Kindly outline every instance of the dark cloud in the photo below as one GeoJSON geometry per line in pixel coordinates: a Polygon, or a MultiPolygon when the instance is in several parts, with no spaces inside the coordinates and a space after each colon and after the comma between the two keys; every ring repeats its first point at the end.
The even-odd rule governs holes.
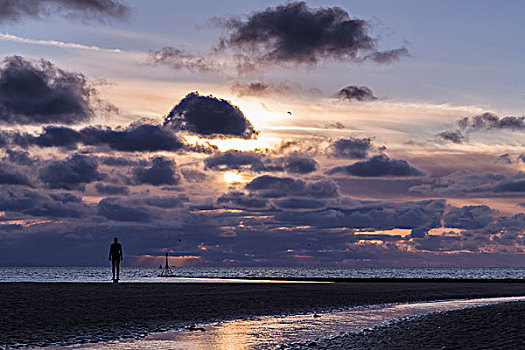
{"type": "Polygon", "coordinates": [[[446,131],[442,132],[437,135],[439,139],[446,141],[447,141],[458,144],[464,143],[466,140],[466,136],[460,131],[455,130],[457,131],[446,131]]]}
{"type": "Polygon", "coordinates": [[[109,197],[111,198],[106,198],[100,201],[97,206],[97,213],[111,220],[119,221],[140,222],[150,222],[153,218],[146,208],[135,206],[125,206],[118,202],[117,198],[113,198],[109,197]]]}
{"type": "Polygon", "coordinates": [[[377,40],[369,36],[369,24],[364,20],[350,17],[347,11],[339,7],[331,7],[314,9],[307,6],[306,2],[291,2],[251,14],[245,21],[238,18],[216,19],[215,23],[227,30],[227,35],[222,37],[217,48],[220,51],[228,48],[240,53],[236,56],[241,62],[242,66],[250,68],[260,66],[283,65],[315,65],[324,60],[334,60],[356,62],[369,59],[379,63],[385,63],[407,53],[406,49],[401,49],[381,52],[377,51],[377,40]]]}
{"type": "Polygon", "coordinates": [[[106,145],[115,150],[130,152],[137,151],[146,151],[150,152],[157,151],[175,151],[181,149],[184,145],[182,141],[172,132],[166,128],[158,125],[144,124],[132,125],[122,130],[114,130],[110,128],[92,127],[88,127],[81,130],[82,140],[85,145],[106,145]]]}
{"type": "Polygon", "coordinates": [[[371,177],[394,176],[400,177],[415,176],[422,176],[425,174],[418,169],[412,166],[404,160],[391,159],[385,155],[377,155],[365,161],[360,161],[347,166],[341,166],[335,167],[327,171],[328,174],[335,174],[339,173],[362,177],[371,177]]]}
{"type": "Polygon", "coordinates": [[[429,196],[453,196],[458,197],[468,196],[472,197],[481,196],[486,196],[497,197],[514,195],[518,196],[525,192],[525,174],[521,173],[509,177],[503,174],[491,173],[475,173],[471,171],[461,170],[445,176],[425,179],[423,184],[410,187],[410,192],[420,193],[429,196]]]}
{"type": "Polygon", "coordinates": [[[173,69],[178,70],[185,68],[191,71],[204,72],[202,73],[218,72],[220,68],[219,64],[214,58],[205,56],[195,55],[184,50],[172,47],[165,47],[159,50],[150,52],[150,60],[154,63],[167,65],[173,69]]]}
{"type": "Polygon", "coordinates": [[[260,81],[258,82],[246,82],[236,81],[231,84],[231,90],[238,96],[265,96],[275,94],[289,93],[292,89],[288,84],[284,83],[277,83],[260,81]]]}
{"type": "Polygon", "coordinates": [[[510,154],[506,153],[499,156],[498,157],[495,162],[495,163],[500,164],[512,164],[513,162],[510,154]]]}
{"type": "Polygon", "coordinates": [[[176,163],[167,158],[163,157],[157,157],[152,160],[152,167],[138,167],[133,169],[134,178],[137,184],[149,184],[157,186],[160,185],[176,185],[180,183],[180,175],[175,171],[176,163]]]}
{"type": "Polygon", "coordinates": [[[300,196],[318,198],[332,198],[338,196],[338,189],[336,184],[330,180],[322,180],[315,182],[306,182],[302,180],[289,177],[278,177],[267,175],[256,177],[256,178],[246,185],[246,189],[252,192],[257,193],[263,197],[270,198],[276,198],[290,196],[300,196]]]}
{"type": "Polygon", "coordinates": [[[104,195],[128,195],[130,191],[128,187],[124,186],[109,185],[101,183],[96,183],[95,187],[98,193],[104,195]]]}
{"type": "Polygon", "coordinates": [[[178,208],[183,207],[184,203],[190,199],[185,195],[179,195],[177,196],[151,196],[144,199],[143,203],[151,206],[166,209],[178,208]]]}
{"type": "Polygon", "coordinates": [[[31,61],[18,56],[12,56],[4,59],[0,66],[0,122],[11,124],[75,124],[89,121],[94,117],[95,111],[103,109],[110,110],[116,108],[97,98],[95,89],[89,85],[84,75],[65,71],[60,69],[47,60],[31,61]]]}
{"type": "Polygon", "coordinates": [[[22,147],[27,147],[32,145],[40,147],[57,147],[69,149],[76,149],[80,143],[87,146],[106,147],[114,150],[126,152],[135,152],[176,151],[185,147],[184,143],[179,138],[173,131],[165,127],[159,125],[145,124],[135,124],[122,129],[114,129],[107,127],[98,127],[92,126],[77,130],[68,127],[50,126],[44,127],[41,133],[35,136],[27,133],[18,133],[9,135],[11,143],[16,144],[22,147]]]}
{"type": "Polygon", "coordinates": [[[315,159],[305,155],[294,153],[284,157],[272,157],[261,153],[234,151],[226,151],[228,152],[217,153],[209,157],[204,160],[206,167],[215,170],[250,170],[256,172],[281,172],[285,171],[289,173],[302,174],[310,173],[317,170],[319,166],[315,159]]]}
{"type": "Polygon", "coordinates": [[[436,228],[441,226],[441,220],[446,207],[445,200],[427,200],[418,202],[390,203],[377,202],[367,203],[361,203],[354,208],[330,207],[326,209],[314,211],[284,211],[276,213],[275,217],[278,221],[290,224],[303,225],[310,225],[319,228],[338,228],[343,227],[351,229],[371,229],[384,230],[397,228],[404,229],[436,228]]]}
{"type": "Polygon", "coordinates": [[[105,175],[98,172],[98,163],[95,158],[79,154],[75,154],[64,160],[52,161],[40,170],[39,177],[49,188],[61,188],[71,190],[84,190],[84,184],[103,179],[105,175]]]}
{"type": "Polygon", "coordinates": [[[371,138],[364,138],[360,139],[354,138],[348,138],[344,139],[339,139],[331,143],[328,150],[328,154],[335,157],[339,158],[354,159],[363,159],[367,158],[369,153],[373,146],[371,138]]]}
{"type": "Polygon", "coordinates": [[[452,208],[444,217],[444,226],[449,228],[478,229],[484,227],[495,219],[497,213],[498,212],[484,205],[477,206],[466,206],[459,208],[452,208]]]}
{"type": "MultiPolygon", "coordinates": [[[[525,213],[519,213],[509,217],[504,217],[506,216],[499,217],[494,222],[489,224],[483,229],[483,233],[486,234],[497,235],[495,234],[511,235],[514,240],[516,237],[522,235],[525,230],[525,213]]],[[[521,242],[521,245],[525,244],[525,242],[521,242]]]]}
{"type": "Polygon", "coordinates": [[[54,16],[62,16],[74,18],[81,18],[85,20],[95,20],[102,21],[109,18],[116,19],[124,19],[128,17],[130,10],[122,1],[116,0],[0,0],[0,23],[5,22],[17,22],[26,18],[39,19],[54,16]]]}
{"type": "Polygon", "coordinates": [[[273,202],[280,208],[283,209],[292,209],[290,210],[299,209],[308,209],[310,210],[314,209],[318,209],[326,207],[326,203],[320,200],[300,198],[288,198],[284,199],[280,199],[273,202]]]}
{"type": "Polygon", "coordinates": [[[0,189],[0,210],[8,212],[18,212],[23,214],[41,217],[66,217],[79,218],[87,215],[90,210],[88,206],[82,202],[81,198],[68,193],[47,194],[19,187],[15,188],[2,186],[0,189]]]}
{"type": "Polygon", "coordinates": [[[109,156],[103,156],[99,157],[101,164],[102,164],[114,167],[124,167],[128,166],[147,165],[147,161],[143,159],[138,159],[138,160],[121,157],[109,156]]]}
{"type": "Polygon", "coordinates": [[[29,153],[30,152],[17,150],[7,149],[6,152],[7,156],[2,159],[6,161],[24,166],[29,166],[33,165],[36,161],[34,158],[30,157],[29,153]]]}
{"type": "Polygon", "coordinates": [[[5,185],[3,184],[15,185],[32,186],[31,180],[29,179],[27,175],[18,170],[9,164],[0,162],[0,184],[5,185]]]}
{"type": "Polygon", "coordinates": [[[512,116],[500,117],[492,113],[483,113],[483,114],[471,117],[465,117],[457,121],[456,126],[460,129],[453,131],[445,131],[436,135],[441,139],[455,143],[464,143],[467,139],[468,134],[475,132],[487,132],[496,130],[525,131],[525,116],[515,117],[517,116],[512,116]]]}
{"type": "Polygon", "coordinates": [[[340,99],[352,101],[370,101],[377,100],[377,97],[373,93],[371,89],[365,86],[348,86],[343,88],[337,93],[337,97],[340,99]]]}
{"type": "Polygon", "coordinates": [[[221,195],[217,200],[217,204],[227,204],[236,208],[258,209],[262,209],[266,208],[268,204],[268,200],[264,198],[259,198],[255,196],[251,195],[247,195],[242,192],[231,192],[221,195]]]}
{"type": "Polygon", "coordinates": [[[517,159],[518,163],[519,162],[525,163],[525,154],[520,154],[517,159]]]}
{"type": "Polygon", "coordinates": [[[495,129],[506,129],[516,131],[520,131],[525,130],[525,117],[523,116],[519,117],[509,116],[501,118],[494,114],[490,113],[485,113],[480,115],[472,117],[466,117],[461,119],[456,123],[459,127],[470,132],[475,131],[479,131],[495,129]]]}
{"type": "Polygon", "coordinates": [[[166,118],[164,125],[168,126],[175,129],[207,137],[236,137],[248,139],[257,137],[257,133],[255,129],[237,106],[232,105],[229,101],[211,96],[201,96],[196,92],[192,92],[180,101],[171,111],[166,118]]]}

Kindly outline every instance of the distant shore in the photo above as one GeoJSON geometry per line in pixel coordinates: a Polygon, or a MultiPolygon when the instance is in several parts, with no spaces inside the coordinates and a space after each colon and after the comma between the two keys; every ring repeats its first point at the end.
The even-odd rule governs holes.
{"type": "Polygon", "coordinates": [[[0,348],[4,346],[24,348],[54,344],[72,344],[86,342],[111,340],[182,327],[195,323],[201,323],[258,316],[316,312],[354,306],[398,302],[525,295],[525,283],[493,281],[459,282],[449,283],[430,281],[423,282],[391,281],[387,283],[379,282],[303,283],[123,283],[118,284],[100,283],[0,283],[0,348]]]}

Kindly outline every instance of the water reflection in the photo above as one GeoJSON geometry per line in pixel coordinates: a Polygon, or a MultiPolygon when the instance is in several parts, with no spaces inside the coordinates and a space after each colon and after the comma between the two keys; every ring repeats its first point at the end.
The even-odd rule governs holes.
{"type": "Polygon", "coordinates": [[[252,320],[233,321],[209,325],[205,325],[206,332],[182,330],[156,333],[139,340],[92,344],[73,346],[77,349],[107,349],[116,350],[139,349],[171,349],[175,350],[188,349],[218,349],[222,350],[267,349],[275,348],[280,344],[309,341],[319,338],[327,338],[344,333],[355,332],[381,324],[399,318],[424,314],[432,312],[445,311],[509,301],[525,301],[525,297],[509,297],[505,298],[490,298],[416,303],[360,307],[348,310],[321,314],[321,317],[315,317],[311,314],[280,317],[264,317],[252,320]]]}

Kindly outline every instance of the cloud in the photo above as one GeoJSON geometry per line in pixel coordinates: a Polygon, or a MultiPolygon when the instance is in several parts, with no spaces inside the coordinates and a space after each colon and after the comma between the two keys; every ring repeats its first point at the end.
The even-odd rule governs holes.
{"type": "Polygon", "coordinates": [[[319,209],[327,206],[324,201],[314,199],[296,198],[286,198],[284,199],[275,200],[274,202],[279,208],[284,209],[292,209],[290,210],[299,209],[306,209],[310,210],[315,209],[319,209]]]}
{"type": "Polygon", "coordinates": [[[236,81],[231,84],[231,90],[238,96],[265,96],[275,94],[289,93],[292,89],[288,84],[284,83],[277,83],[260,81],[258,82],[246,82],[236,81]]]}
{"type": "Polygon", "coordinates": [[[130,191],[128,190],[130,189],[125,186],[108,185],[101,183],[97,183],[95,186],[97,193],[104,195],[128,195],[130,191]]]}
{"type": "Polygon", "coordinates": [[[263,197],[268,198],[276,198],[290,196],[300,196],[318,198],[332,198],[338,196],[338,189],[336,184],[330,180],[322,180],[315,182],[306,182],[302,180],[289,177],[277,177],[269,175],[264,175],[255,178],[245,186],[247,190],[253,193],[257,193],[263,197]]]}
{"type": "Polygon", "coordinates": [[[111,198],[106,198],[100,201],[97,206],[97,213],[109,219],[117,221],[142,222],[150,222],[153,218],[147,209],[142,207],[132,206],[125,206],[118,202],[118,198],[113,198],[109,197],[111,198]]]}
{"type": "Polygon", "coordinates": [[[484,205],[477,206],[465,206],[461,208],[452,208],[444,217],[444,226],[450,228],[475,229],[483,228],[484,227],[495,219],[497,213],[498,212],[484,205]]]}
{"type": "Polygon", "coordinates": [[[268,204],[268,200],[264,198],[259,198],[255,196],[251,195],[247,195],[242,192],[230,192],[222,195],[217,199],[217,204],[227,204],[231,205],[235,208],[256,209],[262,209],[266,208],[268,204]]]}
{"type": "Polygon", "coordinates": [[[448,175],[440,177],[432,177],[424,180],[423,184],[410,187],[409,191],[422,194],[429,196],[468,196],[472,197],[479,196],[484,196],[499,197],[504,196],[519,195],[525,191],[525,173],[518,173],[513,176],[509,177],[503,174],[493,173],[477,173],[467,170],[460,170],[448,175]]]}
{"type": "Polygon", "coordinates": [[[437,135],[438,138],[445,141],[449,141],[453,143],[460,144],[465,142],[466,141],[466,137],[461,131],[455,130],[457,131],[445,131],[438,134],[437,135]]]}
{"type": "Polygon", "coordinates": [[[90,121],[94,116],[96,111],[104,110],[108,112],[113,111],[117,108],[97,98],[96,90],[88,83],[84,75],[77,73],[67,72],[58,68],[48,60],[31,61],[18,56],[5,57],[0,66],[0,122],[8,124],[76,124],[90,121]]]}
{"type": "Polygon", "coordinates": [[[211,73],[220,71],[220,66],[214,58],[210,57],[191,54],[185,50],[179,49],[172,47],[165,47],[156,51],[151,51],[149,56],[152,63],[166,65],[175,70],[186,69],[203,73],[211,73]]]}
{"type": "Polygon", "coordinates": [[[129,16],[130,10],[125,4],[118,0],[0,0],[0,23],[7,22],[18,22],[26,18],[39,19],[54,16],[63,16],[71,18],[81,18],[85,20],[95,20],[102,21],[106,19],[124,19],[129,16]]]}
{"type": "Polygon", "coordinates": [[[404,160],[392,159],[385,155],[376,155],[365,161],[361,161],[345,166],[337,166],[327,171],[327,174],[335,174],[340,173],[362,177],[371,177],[394,176],[400,177],[417,176],[423,176],[424,174],[422,171],[412,166],[404,160]]]}
{"type": "Polygon", "coordinates": [[[205,166],[210,169],[223,171],[230,170],[250,170],[256,172],[285,172],[299,174],[306,174],[317,170],[319,166],[316,160],[308,156],[294,153],[284,157],[271,157],[261,153],[234,151],[225,151],[227,152],[217,153],[209,157],[204,160],[205,166]]]}
{"type": "Polygon", "coordinates": [[[0,210],[10,212],[18,212],[23,214],[41,217],[56,217],[61,218],[66,217],[79,218],[87,215],[90,211],[89,207],[83,202],[81,198],[68,193],[60,193],[48,194],[18,187],[10,187],[2,186],[0,189],[0,210]]]}
{"type": "Polygon", "coordinates": [[[490,113],[485,113],[480,115],[472,117],[466,117],[461,119],[457,121],[457,125],[461,128],[470,132],[475,131],[479,131],[495,129],[506,129],[514,131],[525,131],[525,117],[523,116],[519,117],[509,116],[501,118],[494,114],[490,113]]]}
{"type": "Polygon", "coordinates": [[[122,129],[113,129],[109,127],[91,126],[78,130],[67,127],[55,126],[48,126],[44,127],[41,133],[35,136],[27,133],[7,134],[6,137],[9,141],[22,147],[27,147],[32,145],[40,147],[57,147],[69,149],[73,149],[77,148],[79,144],[90,146],[105,147],[115,150],[127,152],[132,152],[139,151],[144,152],[167,151],[176,151],[185,147],[183,141],[170,129],[159,125],[145,124],[134,124],[122,129]]]}
{"type": "Polygon", "coordinates": [[[338,99],[353,101],[370,101],[377,100],[377,97],[373,93],[371,89],[365,86],[348,86],[341,89],[337,94],[338,99]]]}
{"type": "Polygon", "coordinates": [[[252,125],[237,106],[232,105],[229,101],[211,96],[201,96],[196,92],[192,92],[180,101],[170,112],[166,118],[164,124],[176,130],[184,131],[206,137],[218,138],[229,137],[237,137],[246,139],[255,138],[258,134],[252,125]]]}
{"type": "Polygon", "coordinates": [[[37,160],[31,157],[29,153],[30,152],[17,150],[7,149],[6,151],[7,157],[4,157],[3,160],[20,165],[25,166],[29,166],[33,165],[36,161],[37,160]]]}
{"type": "Polygon", "coordinates": [[[167,158],[163,157],[157,157],[152,160],[152,167],[138,167],[133,169],[134,178],[137,184],[149,184],[157,186],[162,185],[176,185],[180,183],[180,175],[175,172],[176,163],[167,158]]]}
{"type": "Polygon", "coordinates": [[[483,114],[471,117],[465,117],[456,121],[456,126],[459,130],[449,131],[445,131],[438,134],[438,138],[455,143],[462,143],[466,142],[470,133],[477,132],[486,132],[502,130],[517,131],[521,132],[525,130],[525,116],[515,117],[517,116],[512,116],[500,117],[492,113],[483,113],[483,114]]]}
{"type": "Polygon", "coordinates": [[[84,190],[84,184],[103,179],[105,175],[98,172],[98,164],[95,158],[79,154],[75,154],[64,160],[53,161],[41,169],[40,168],[39,177],[49,188],[56,189],[61,188],[71,190],[84,190]]]}
{"type": "Polygon", "coordinates": [[[358,62],[368,59],[380,63],[386,63],[408,53],[405,48],[387,51],[377,51],[377,40],[371,37],[368,32],[369,24],[364,20],[356,18],[351,18],[347,11],[339,7],[331,7],[314,9],[307,6],[305,2],[291,2],[286,4],[267,8],[262,11],[253,13],[245,21],[238,18],[215,19],[215,23],[226,30],[227,34],[221,38],[217,47],[217,51],[231,49],[236,52],[241,65],[248,68],[277,65],[316,65],[322,61],[331,60],[358,62]]]}
{"type": "Polygon", "coordinates": [[[364,138],[360,139],[356,138],[343,138],[335,141],[331,143],[328,149],[328,155],[338,158],[355,159],[364,159],[368,157],[368,154],[372,148],[372,139],[368,138],[364,138]]]}
{"type": "Polygon", "coordinates": [[[3,184],[16,185],[32,186],[31,180],[28,177],[28,176],[8,164],[4,163],[0,163],[0,184],[5,185],[3,184]]]}

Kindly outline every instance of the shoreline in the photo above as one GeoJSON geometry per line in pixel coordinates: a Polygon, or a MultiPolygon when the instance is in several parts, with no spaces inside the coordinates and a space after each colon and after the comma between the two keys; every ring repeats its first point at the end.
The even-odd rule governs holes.
{"type": "Polygon", "coordinates": [[[473,283],[413,282],[360,282],[340,283],[186,283],[182,284],[166,283],[0,283],[0,308],[3,312],[0,316],[0,346],[19,347],[25,348],[57,344],[61,345],[112,340],[135,337],[154,332],[180,328],[195,323],[205,323],[253,317],[327,311],[356,306],[416,301],[525,295],[525,287],[522,283],[482,282],[473,283]]]}

